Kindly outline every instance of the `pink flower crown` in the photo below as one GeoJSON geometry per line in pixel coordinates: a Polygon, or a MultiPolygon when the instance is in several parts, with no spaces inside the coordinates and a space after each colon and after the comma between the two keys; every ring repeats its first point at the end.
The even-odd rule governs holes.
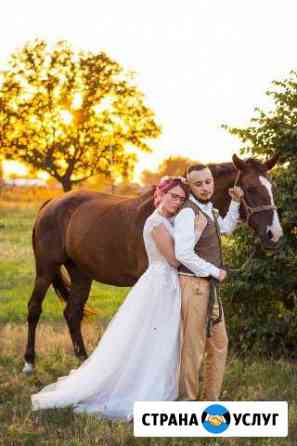
{"type": "Polygon", "coordinates": [[[179,180],[183,183],[186,184],[188,183],[187,179],[185,177],[181,176],[164,176],[160,179],[160,183],[158,184],[161,184],[168,181],[179,180]]]}

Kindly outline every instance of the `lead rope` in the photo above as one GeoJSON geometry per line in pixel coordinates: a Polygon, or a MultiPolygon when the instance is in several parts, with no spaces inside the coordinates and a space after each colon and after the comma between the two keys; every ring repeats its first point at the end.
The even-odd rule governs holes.
{"type": "MultiPolygon", "coordinates": [[[[253,247],[253,248],[249,254],[247,260],[238,268],[234,268],[228,267],[226,268],[227,272],[233,274],[238,273],[243,271],[251,261],[253,258],[256,252],[256,247],[253,247]]],[[[233,187],[236,187],[238,184],[241,173],[240,170],[238,170],[236,176],[233,187]]],[[[249,207],[246,203],[245,200],[241,199],[246,209],[247,216],[246,217],[246,221],[248,222],[250,216],[248,212],[249,207]]]]}

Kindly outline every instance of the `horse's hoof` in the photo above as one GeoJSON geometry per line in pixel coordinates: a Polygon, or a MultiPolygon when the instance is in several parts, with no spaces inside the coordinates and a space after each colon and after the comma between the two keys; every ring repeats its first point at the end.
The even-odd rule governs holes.
{"type": "Polygon", "coordinates": [[[23,368],[22,372],[28,375],[33,373],[34,369],[33,364],[31,364],[27,362],[25,362],[25,364],[23,368]]]}

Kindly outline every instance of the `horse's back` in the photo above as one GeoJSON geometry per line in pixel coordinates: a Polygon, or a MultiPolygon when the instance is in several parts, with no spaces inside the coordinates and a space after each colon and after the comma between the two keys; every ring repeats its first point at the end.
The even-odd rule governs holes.
{"type": "Polygon", "coordinates": [[[152,212],[152,192],[145,193],[138,197],[126,197],[89,191],[74,191],[54,199],[49,202],[40,210],[35,223],[33,236],[35,257],[42,267],[46,268],[49,264],[54,265],[67,265],[70,261],[95,280],[113,285],[124,286],[132,286],[148,265],[144,247],[142,233],[145,214],[143,211],[152,212]]]}
{"type": "Polygon", "coordinates": [[[138,198],[131,198],[115,197],[111,199],[102,196],[98,199],[88,201],[82,204],[72,216],[67,228],[65,240],[65,247],[67,254],[73,261],[97,280],[106,283],[122,285],[120,284],[132,285],[135,281],[135,275],[130,272],[137,270],[137,240],[135,223],[138,206],[138,198]]]}
{"type": "Polygon", "coordinates": [[[45,252],[49,257],[49,261],[54,261],[58,263],[65,261],[66,252],[65,251],[65,239],[68,226],[74,214],[84,205],[88,203],[94,203],[93,207],[99,210],[99,212],[103,212],[109,207],[122,202],[126,197],[115,196],[108,194],[92,191],[84,190],[67,192],[62,197],[57,197],[44,203],[41,207],[35,220],[33,236],[33,243],[35,256],[42,256],[45,252]]]}

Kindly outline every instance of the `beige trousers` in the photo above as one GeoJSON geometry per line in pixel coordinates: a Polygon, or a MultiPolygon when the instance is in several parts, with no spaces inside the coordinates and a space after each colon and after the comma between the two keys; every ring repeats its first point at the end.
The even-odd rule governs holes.
{"type": "Polygon", "coordinates": [[[224,318],[224,314],[221,322],[214,325],[211,338],[206,336],[207,313],[210,285],[207,279],[190,276],[186,276],[180,275],[181,295],[181,359],[179,373],[179,399],[190,400],[198,400],[199,373],[203,359],[203,384],[201,400],[218,401],[222,385],[227,354],[228,346],[228,340],[224,318]]]}

